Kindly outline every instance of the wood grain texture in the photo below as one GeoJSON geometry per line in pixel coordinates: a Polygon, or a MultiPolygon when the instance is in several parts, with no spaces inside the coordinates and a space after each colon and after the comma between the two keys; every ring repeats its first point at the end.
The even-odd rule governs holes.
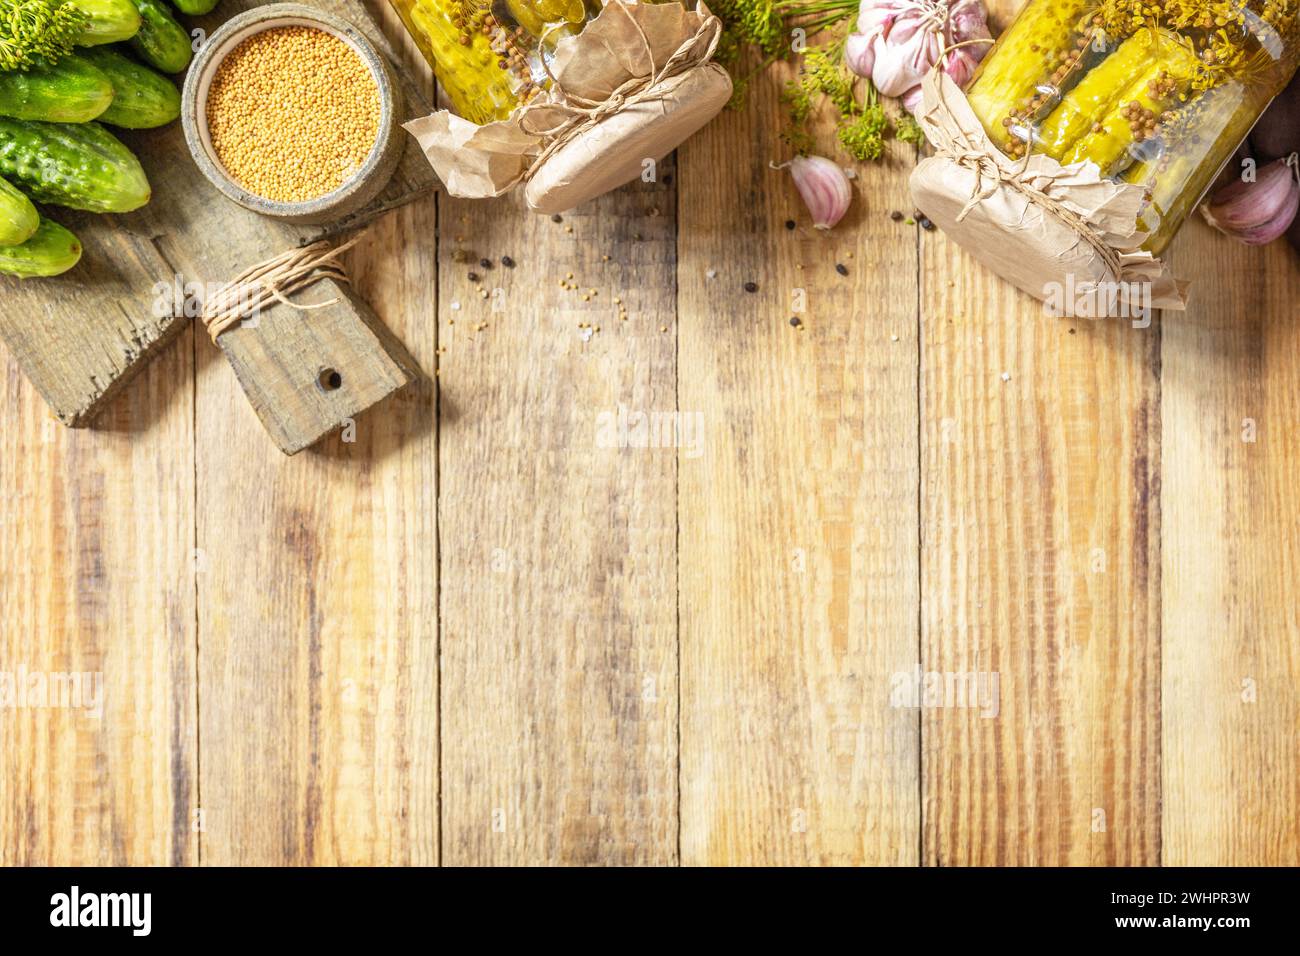
{"type": "Polygon", "coordinates": [[[311,311],[305,312],[277,303],[221,334],[217,341],[261,422],[280,451],[291,455],[313,445],[421,376],[420,369],[403,344],[347,284],[326,278],[301,295],[295,303],[311,311]]]}
{"type": "Polygon", "coordinates": [[[1169,865],[1300,865],[1300,693],[1300,615],[1293,595],[1300,576],[1300,529],[1293,499],[1300,482],[1300,315],[1300,260],[1284,243],[1256,250],[1233,245],[1198,222],[1183,230],[1172,260],[1181,274],[1198,276],[1189,313],[1165,318],[1162,344],[1163,492],[1163,862],[1169,865]],[[1213,261],[1213,275],[1199,267],[1213,261]]]}
{"type": "Polygon", "coordinates": [[[193,534],[193,449],[190,332],[169,350],[105,414],[100,431],[71,433],[56,420],[12,357],[0,364],[0,421],[4,422],[5,452],[0,457],[0,585],[0,865],[165,865],[197,862],[197,835],[191,830],[197,783],[193,534]],[[79,675],[76,695],[64,675],[79,675]],[[39,688],[69,690],[45,698],[39,688]]]}
{"type": "MultiPolygon", "coordinates": [[[[1300,262],[1286,248],[1242,249],[1192,223],[1173,249],[1175,271],[1197,276],[1192,309],[1151,326],[1051,319],[936,235],[888,218],[909,209],[906,156],[861,171],[853,214],[829,239],[813,233],[786,175],[766,165],[783,155],[774,75],[661,167],[658,183],[637,183],[554,223],[513,201],[422,200],[380,220],[349,258],[358,291],[430,374],[319,447],[287,460],[268,441],[219,350],[187,329],[88,432],[64,431],[11,358],[0,366],[0,548],[23,559],[0,562],[0,672],[103,671],[107,695],[101,721],[72,708],[0,707],[0,863],[443,863],[1299,864],[1300,621],[1291,592],[1300,570],[1297,518],[1300,262]],[[789,326],[795,289],[807,292],[803,333],[789,326]]],[[[145,228],[135,254],[204,280],[220,271],[145,228]]],[[[400,45],[411,75],[429,76],[409,44],[400,45]]]]}
{"type": "MultiPolygon", "coordinates": [[[[438,860],[437,558],[434,396],[429,379],[420,381],[314,450],[287,460],[266,440],[236,381],[206,336],[199,341],[197,541],[205,562],[198,576],[199,664],[204,864],[433,864],[438,860]]],[[[435,366],[435,201],[425,200],[385,217],[350,256],[359,292],[424,365],[435,366]]]]}
{"type": "Polygon", "coordinates": [[[70,427],[88,426],[143,366],[167,346],[188,321],[183,315],[154,312],[151,285],[171,274],[148,235],[136,232],[128,216],[98,217],[68,210],[57,210],[51,218],[77,233],[83,244],[83,257],[75,272],[66,278],[22,280],[0,275],[0,339],[58,420],[70,427]]]}
{"type": "MultiPolygon", "coordinates": [[[[1115,321],[1060,320],[1048,317],[1040,304],[1004,285],[937,233],[924,233],[922,260],[922,668],[927,676],[951,690],[923,710],[924,860],[929,865],[1028,865],[1151,864],[1159,862],[1160,547],[1158,330],[1115,321]],[[984,674],[991,706],[962,706],[960,675],[984,674]]],[[[1019,4],[1005,1],[993,5],[1004,18],[1019,4]]]]}
{"type": "Polygon", "coordinates": [[[889,705],[894,674],[913,672],[917,661],[917,568],[916,233],[890,221],[913,157],[901,153],[878,166],[860,167],[852,216],[828,236],[812,229],[787,173],[769,168],[769,160],[786,156],[777,93],[782,77],[773,73],[751,87],[745,111],[727,113],[681,149],[679,409],[704,416],[704,454],[680,463],[682,718],[682,858],[686,864],[915,864],[917,860],[917,717],[914,710],[889,705]],[[801,294],[808,300],[801,333],[789,324],[801,294]]]}
{"type": "Polygon", "coordinates": [[[520,197],[486,202],[443,200],[441,226],[439,328],[446,352],[441,358],[439,529],[442,542],[441,598],[444,861],[449,864],[669,864],[676,860],[676,454],[647,423],[674,412],[675,200],[671,164],[660,164],[658,182],[636,184],[564,216],[561,223],[525,211],[520,197]]]}

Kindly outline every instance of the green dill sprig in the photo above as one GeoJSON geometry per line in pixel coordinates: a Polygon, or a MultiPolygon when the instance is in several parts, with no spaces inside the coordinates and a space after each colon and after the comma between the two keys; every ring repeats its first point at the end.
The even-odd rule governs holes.
{"type": "Polygon", "coordinates": [[[814,152],[815,144],[809,122],[822,104],[828,104],[836,116],[836,141],[851,158],[865,162],[878,160],[883,156],[890,133],[898,140],[919,145],[925,141],[924,133],[912,117],[904,113],[896,120],[891,120],[878,92],[870,81],[855,76],[842,64],[842,41],[811,48],[805,52],[798,76],[787,84],[782,96],[791,122],[783,137],[796,153],[802,155],[814,152]]]}
{"type": "Polygon", "coordinates": [[[860,161],[873,161],[882,157],[891,129],[895,138],[912,143],[924,142],[924,134],[909,116],[892,123],[872,81],[854,76],[843,64],[844,44],[850,22],[858,15],[859,0],[713,0],[709,7],[724,22],[723,36],[716,59],[732,73],[735,89],[732,106],[741,104],[750,80],[776,62],[801,54],[799,73],[786,86],[782,95],[789,121],[782,137],[797,155],[816,152],[811,120],[824,103],[836,114],[836,141],[847,154],[860,161]],[[739,68],[747,48],[757,51],[758,66],[745,74],[739,68]],[[812,45],[811,41],[829,33],[831,38],[812,45]],[[800,36],[808,45],[796,48],[795,37],[800,36]]]}
{"type": "Polygon", "coordinates": [[[78,7],[55,0],[0,0],[0,72],[26,70],[43,62],[52,64],[69,53],[88,18],[86,13],[78,7]]]}

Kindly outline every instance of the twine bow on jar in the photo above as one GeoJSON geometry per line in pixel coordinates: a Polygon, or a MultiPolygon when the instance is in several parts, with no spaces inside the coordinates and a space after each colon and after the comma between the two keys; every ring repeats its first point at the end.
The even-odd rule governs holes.
{"type": "MultiPolygon", "coordinates": [[[[938,155],[975,174],[969,198],[956,217],[956,223],[963,223],[975,209],[995,196],[1001,189],[1011,189],[1064,224],[1092,249],[1105,265],[1112,282],[1121,282],[1125,274],[1125,250],[1117,248],[1110,235],[1071,204],[1055,197],[1046,190],[1055,185],[1051,175],[1041,175],[1035,160],[1043,161],[1028,149],[1021,161],[1012,160],[995,147],[970,109],[956,84],[941,73],[937,63],[924,80],[924,106],[918,118],[938,155]],[[960,108],[950,97],[961,97],[960,108]]],[[[980,39],[968,41],[957,46],[993,41],[980,39]]],[[[1115,189],[1138,189],[1131,186],[1119,187],[1115,189]]],[[[1137,235],[1135,223],[1132,235],[1137,235]]]]}
{"type": "Polygon", "coordinates": [[[1176,281],[1162,262],[1142,247],[1148,235],[1141,220],[1149,212],[1144,188],[1103,178],[1095,163],[1065,165],[1027,148],[1023,157],[1012,159],[994,144],[958,84],[935,67],[923,79],[923,104],[916,116],[936,154],[922,161],[912,175],[912,188],[919,208],[956,240],[1005,275],[1014,274],[1017,286],[1037,294],[1064,277],[1117,287],[1121,297],[1139,293],[1150,307],[1180,309],[1186,305],[1185,284],[1176,281]]]}
{"type": "Polygon", "coordinates": [[[523,175],[525,181],[556,152],[572,140],[592,129],[609,116],[656,96],[656,88],[668,80],[709,61],[716,51],[722,32],[721,20],[711,15],[703,19],[695,33],[681,43],[661,67],[655,65],[653,47],[640,23],[623,3],[613,3],[608,8],[620,10],[644,44],[644,54],[650,65],[646,75],[629,78],[602,100],[589,99],[569,90],[551,71],[550,63],[544,57],[541,64],[551,82],[549,101],[523,106],[516,115],[519,128],[525,133],[540,138],[546,144],[523,175]],[[549,114],[559,114],[559,119],[545,126],[549,114]]]}

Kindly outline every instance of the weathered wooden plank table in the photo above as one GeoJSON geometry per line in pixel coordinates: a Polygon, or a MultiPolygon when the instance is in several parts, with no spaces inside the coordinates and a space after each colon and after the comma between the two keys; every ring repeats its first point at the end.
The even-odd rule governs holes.
{"type": "Polygon", "coordinates": [[[0,670],[103,672],[104,712],[0,708],[0,863],[654,863],[1083,864],[1300,863],[1300,616],[1291,593],[1300,574],[1300,530],[1292,497],[1300,481],[1300,265],[1288,248],[1238,249],[1194,223],[1176,244],[1177,265],[1198,278],[1195,308],[1150,326],[1058,321],[980,270],[941,236],[893,222],[913,157],[900,152],[862,174],[854,216],[829,239],[785,227],[799,200],[767,162],[780,156],[775,77],[676,154],[656,183],[631,186],[555,223],[513,204],[433,199],[388,216],[351,260],[362,292],[437,382],[407,390],[319,449],[287,460],[270,444],[216,348],[190,328],[123,392],[96,431],[65,431],[7,358],[0,404],[0,670]],[[919,674],[996,673],[996,708],[902,707],[919,674]],[[486,272],[497,297],[479,299],[454,251],[518,262],[486,272]],[[674,450],[636,423],[676,413],[685,426],[674,450]],[[802,333],[787,324],[795,288],[810,299],[802,333]]]}

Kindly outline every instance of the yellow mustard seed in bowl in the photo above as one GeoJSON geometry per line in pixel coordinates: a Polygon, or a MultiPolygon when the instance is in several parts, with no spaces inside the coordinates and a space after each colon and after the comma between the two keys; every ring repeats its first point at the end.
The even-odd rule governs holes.
{"type": "Polygon", "coordinates": [[[249,192],[270,200],[293,203],[316,199],[338,189],[362,167],[377,141],[380,122],[379,88],[366,65],[347,43],[330,33],[310,27],[289,26],[264,30],[243,41],[223,59],[213,78],[206,101],[206,117],[210,138],[217,158],[231,177],[249,192]]]}

